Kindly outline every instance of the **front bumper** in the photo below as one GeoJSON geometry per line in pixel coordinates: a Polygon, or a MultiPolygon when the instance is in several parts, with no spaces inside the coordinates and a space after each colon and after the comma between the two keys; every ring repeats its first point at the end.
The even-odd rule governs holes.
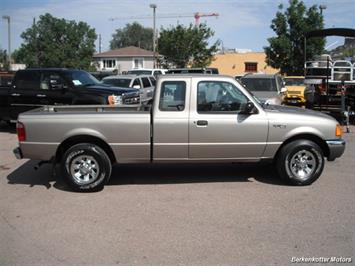
{"type": "Polygon", "coordinates": [[[344,153],[345,149],[345,140],[341,139],[337,139],[333,140],[327,140],[326,142],[328,146],[329,150],[328,162],[329,161],[333,161],[344,153]]]}
{"type": "Polygon", "coordinates": [[[16,158],[19,159],[23,159],[23,155],[21,150],[20,147],[18,147],[14,149],[13,152],[16,158]]]}

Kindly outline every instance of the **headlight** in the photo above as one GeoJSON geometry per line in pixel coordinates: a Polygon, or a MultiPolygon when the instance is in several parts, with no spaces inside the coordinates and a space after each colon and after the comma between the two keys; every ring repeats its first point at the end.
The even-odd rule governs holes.
{"type": "Polygon", "coordinates": [[[121,105],[122,103],[122,97],[120,96],[114,95],[110,95],[108,98],[108,103],[111,105],[121,105]]]}
{"type": "Polygon", "coordinates": [[[137,92],[131,92],[122,94],[122,100],[123,104],[140,104],[140,95],[139,91],[135,91],[137,92]]]}

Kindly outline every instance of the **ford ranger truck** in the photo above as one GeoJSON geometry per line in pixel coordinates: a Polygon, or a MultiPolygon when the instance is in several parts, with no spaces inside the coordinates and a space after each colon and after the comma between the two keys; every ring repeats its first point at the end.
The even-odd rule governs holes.
{"type": "Polygon", "coordinates": [[[326,158],[331,161],[342,155],[345,149],[345,142],[342,138],[342,129],[335,119],[325,114],[300,108],[262,104],[240,84],[231,77],[218,75],[188,75],[165,75],[159,77],[152,104],[148,106],[115,107],[109,106],[47,106],[20,114],[17,125],[19,147],[14,150],[16,157],[47,161],[58,162],[64,178],[73,189],[80,191],[101,190],[110,177],[112,165],[116,163],[184,163],[188,162],[209,163],[254,162],[267,161],[274,162],[279,175],[291,185],[310,185],[321,175],[326,158]]]}

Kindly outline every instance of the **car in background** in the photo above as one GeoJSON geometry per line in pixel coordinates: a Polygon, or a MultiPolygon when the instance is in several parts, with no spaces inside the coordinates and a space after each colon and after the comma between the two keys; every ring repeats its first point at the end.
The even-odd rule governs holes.
{"type": "Polygon", "coordinates": [[[218,68],[176,68],[172,69],[169,69],[167,72],[167,74],[219,74],[218,68]]]}
{"type": "Polygon", "coordinates": [[[108,85],[118,87],[126,88],[139,89],[140,91],[141,102],[146,102],[152,99],[154,92],[156,81],[155,77],[151,75],[117,75],[113,76],[110,76],[103,78],[102,83],[108,85]]]}
{"type": "Polygon", "coordinates": [[[305,88],[304,77],[302,76],[286,76],[285,78],[284,76],[285,85],[287,90],[286,95],[284,99],[285,104],[292,105],[298,105],[303,106],[305,103],[305,95],[304,97],[305,88]]]}
{"type": "Polygon", "coordinates": [[[12,81],[10,86],[0,87],[0,120],[9,121],[16,121],[19,114],[32,109],[47,105],[114,105],[139,104],[140,100],[140,91],[137,89],[131,89],[106,85],[101,83],[95,78],[87,72],[77,69],[55,68],[31,68],[17,71],[12,81]]]}
{"type": "Polygon", "coordinates": [[[166,74],[167,70],[168,69],[133,69],[126,72],[128,73],[126,74],[131,75],[151,75],[157,77],[159,75],[161,75],[166,74]]]}
{"type": "Polygon", "coordinates": [[[282,79],[281,75],[277,74],[247,74],[241,78],[241,83],[258,98],[264,103],[266,104],[279,105],[283,104],[284,97],[286,93],[287,89],[285,88],[283,79],[282,79]]]}

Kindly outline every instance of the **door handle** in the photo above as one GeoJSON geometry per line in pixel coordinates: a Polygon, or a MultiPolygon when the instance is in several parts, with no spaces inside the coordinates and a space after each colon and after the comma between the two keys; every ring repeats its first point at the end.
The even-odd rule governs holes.
{"type": "Polygon", "coordinates": [[[198,120],[197,122],[197,126],[207,126],[208,125],[208,121],[206,120],[198,120]]]}
{"type": "Polygon", "coordinates": [[[35,95],[39,98],[44,98],[48,96],[41,94],[40,94],[35,95]]]}
{"type": "Polygon", "coordinates": [[[16,93],[12,93],[11,96],[16,97],[18,97],[22,95],[17,93],[16,93]]]}

